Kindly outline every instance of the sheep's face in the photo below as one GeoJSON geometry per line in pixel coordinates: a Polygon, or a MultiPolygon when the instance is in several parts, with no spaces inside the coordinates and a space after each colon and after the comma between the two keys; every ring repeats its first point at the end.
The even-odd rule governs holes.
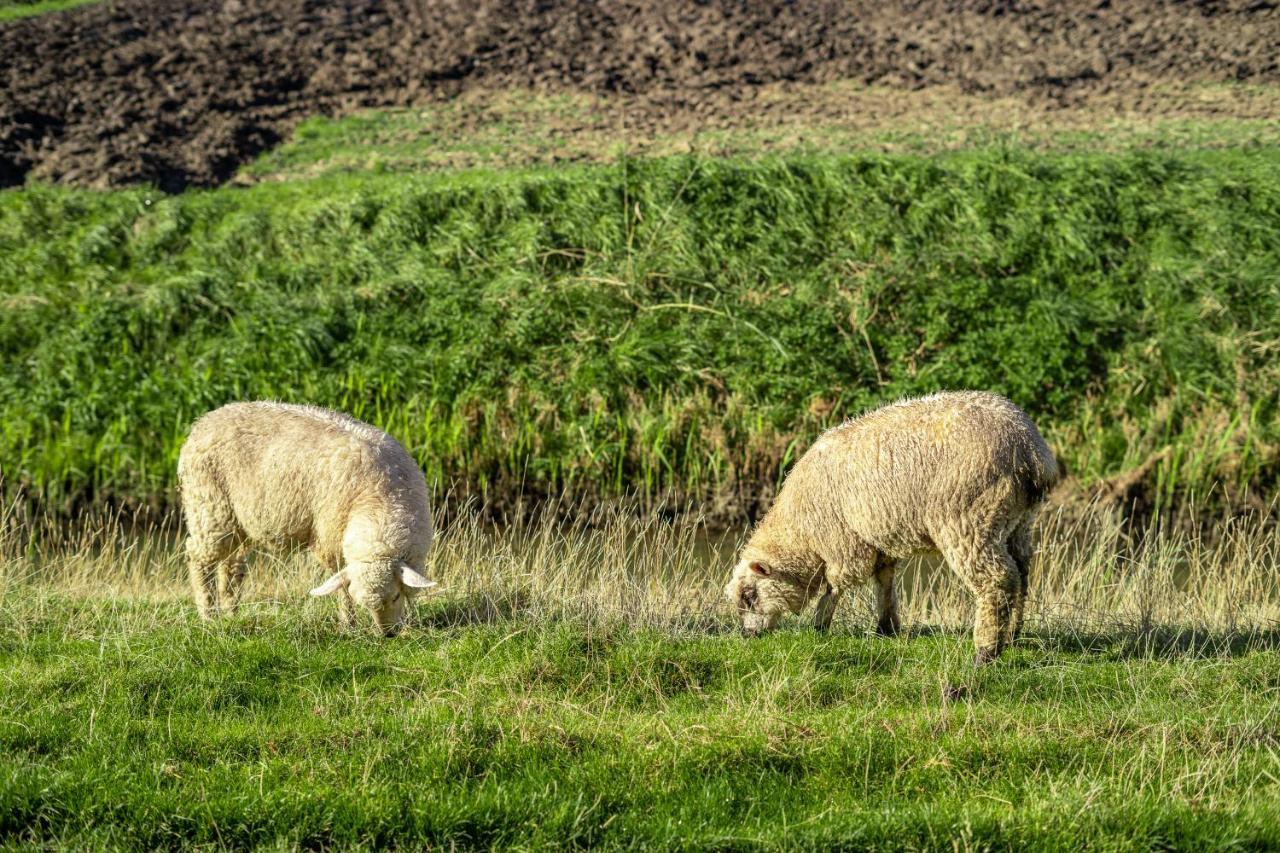
{"type": "Polygon", "coordinates": [[[782,615],[791,609],[789,590],[786,581],[774,576],[772,568],[769,564],[759,560],[742,560],[734,569],[730,580],[725,589],[725,595],[736,608],[745,634],[754,636],[774,628],[782,615]]]}
{"type": "Polygon", "coordinates": [[[402,629],[405,606],[405,601],[408,591],[395,576],[379,577],[380,573],[368,578],[366,573],[356,573],[351,582],[348,589],[353,601],[370,612],[377,630],[385,636],[395,636],[402,629]]]}
{"type": "Polygon", "coordinates": [[[343,589],[353,602],[363,607],[371,613],[376,627],[384,636],[395,636],[402,629],[406,601],[421,591],[438,585],[428,580],[422,574],[402,563],[384,564],[351,565],[336,574],[323,585],[311,591],[311,595],[325,595],[343,589]]]}

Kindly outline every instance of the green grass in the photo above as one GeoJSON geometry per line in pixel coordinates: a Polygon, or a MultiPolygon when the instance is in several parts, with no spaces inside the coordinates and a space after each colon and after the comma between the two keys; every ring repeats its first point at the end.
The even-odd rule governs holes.
{"type": "Polygon", "coordinates": [[[7,21],[75,8],[97,2],[100,0],[0,0],[0,23],[7,21]]]}
{"type": "Polygon", "coordinates": [[[1280,89],[1236,84],[1163,85],[1151,88],[1144,110],[1134,113],[1123,99],[1112,104],[1103,97],[1089,107],[1046,110],[1015,98],[994,99],[944,87],[917,92],[862,86],[843,81],[817,85],[757,88],[753,110],[722,104],[695,112],[654,110],[619,100],[579,93],[471,92],[453,100],[416,107],[363,111],[338,117],[312,116],[297,126],[290,139],[240,169],[237,183],[306,179],[326,174],[360,172],[412,172],[483,167],[496,169],[582,162],[615,162],[623,155],[651,157],[693,153],[718,157],[754,157],[770,153],[829,155],[860,151],[923,153],[1001,146],[1056,152],[1242,148],[1280,145],[1280,129],[1270,118],[1280,106],[1280,89]]]}
{"type": "Polygon", "coordinates": [[[230,399],[270,397],[335,406],[386,427],[409,447],[433,479],[500,502],[528,492],[712,499],[729,516],[751,504],[821,428],[875,404],[940,388],[981,387],[1005,393],[1033,413],[1072,472],[1088,483],[1152,460],[1146,486],[1151,502],[1213,499],[1276,487],[1280,438],[1280,150],[1043,153],[997,146],[937,155],[798,156],[740,160],[675,157],[556,169],[476,170],[440,175],[347,175],[165,196],[143,189],[107,193],[36,187],[0,193],[0,463],[7,486],[60,506],[88,499],[167,503],[177,449],[192,418],[230,399]]]}
{"type": "Polygon", "coordinates": [[[302,616],[259,613],[207,630],[182,607],[24,595],[10,596],[0,617],[0,838],[7,845],[167,847],[180,846],[550,846],[879,849],[990,848],[1089,849],[1261,849],[1279,846],[1280,655],[1269,641],[1254,648],[1132,656],[1123,643],[1096,637],[1086,652],[1075,642],[1040,636],[996,666],[972,673],[967,638],[944,635],[887,640],[840,632],[825,638],[797,629],[750,642],[733,635],[686,635],[551,622],[460,624],[413,631],[395,642],[332,634],[331,615],[315,605],[302,616]],[[944,703],[942,687],[966,684],[968,697],[944,703]]]}
{"type": "Polygon", "coordinates": [[[721,591],[741,531],[719,544],[695,524],[664,522],[626,506],[563,520],[556,510],[497,529],[480,514],[455,516],[443,528],[426,570],[444,590],[416,604],[412,626],[392,642],[374,637],[365,615],[357,632],[339,632],[335,605],[305,595],[328,571],[302,554],[261,556],[252,562],[241,612],[206,626],[195,621],[173,528],[137,528],[128,518],[94,515],[69,525],[0,512],[0,847],[481,847],[987,849],[1269,849],[1280,843],[1274,806],[1280,786],[1280,550],[1274,517],[1131,535],[1114,512],[1044,513],[1033,571],[1027,636],[993,665],[974,671],[970,597],[950,573],[909,560],[898,577],[904,638],[874,638],[869,589],[850,591],[828,636],[815,634],[804,616],[786,617],[777,633],[752,641],[738,636],[721,591]]]}
{"type": "Polygon", "coordinates": [[[491,167],[500,168],[568,160],[613,160],[626,149],[607,106],[585,95],[537,95],[522,92],[509,97],[486,93],[483,98],[468,97],[415,109],[375,110],[337,118],[314,116],[297,125],[289,141],[265,153],[241,169],[238,177],[241,182],[306,178],[333,172],[372,172],[491,167]]]}

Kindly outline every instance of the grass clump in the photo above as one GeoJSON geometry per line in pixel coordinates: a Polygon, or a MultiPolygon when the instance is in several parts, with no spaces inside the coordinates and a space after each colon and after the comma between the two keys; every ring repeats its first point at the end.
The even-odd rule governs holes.
{"type": "Polygon", "coordinates": [[[496,505],[530,492],[702,499],[725,517],[747,511],[820,429],[885,400],[942,388],[981,387],[1005,393],[1032,413],[1075,475],[1096,482],[1149,461],[1149,498],[1156,503],[1267,491],[1277,480],[1277,343],[1280,339],[1280,156],[1275,150],[1038,154],[997,147],[949,154],[826,156],[730,161],[683,157],[561,169],[403,177],[358,175],[162,197],[145,189],[105,193],[34,187],[0,194],[0,457],[7,488],[65,505],[88,499],[168,502],[177,449],[193,417],[230,399],[269,397],[334,406],[385,427],[404,442],[436,482],[461,481],[496,505]]]}
{"type": "Polygon", "coordinates": [[[5,21],[34,16],[60,11],[99,2],[101,0],[0,0],[0,24],[5,21]]]}

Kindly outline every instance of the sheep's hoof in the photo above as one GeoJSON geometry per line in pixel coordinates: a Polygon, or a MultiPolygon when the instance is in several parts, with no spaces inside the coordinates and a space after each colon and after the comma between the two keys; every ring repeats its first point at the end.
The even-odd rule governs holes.
{"type": "Polygon", "coordinates": [[[993,646],[978,649],[975,659],[975,665],[980,666],[991,663],[999,657],[1001,651],[999,647],[993,646]]]}
{"type": "Polygon", "coordinates": [[[970,694],[970,688],[966,685],[945,685],[942,690],[942,698],[944,702],[962,701],[968,698],[970,694]]]}
{"type": "Polygon", "coordinates": [[[898,622],[891,620],[886,620],[882,619],[877,623],[876,632],[879,636],[886,637],[894,637],[898,635],[900,628],[898,622]]]}

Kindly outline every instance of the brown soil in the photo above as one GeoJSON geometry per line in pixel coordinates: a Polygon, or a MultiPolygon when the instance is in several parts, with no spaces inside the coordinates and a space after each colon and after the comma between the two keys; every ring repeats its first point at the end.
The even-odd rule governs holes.
{"type": "Polygon", "coordinates": [[[380,3],[346,0],[106,0],[101,4],[0,25],[0,187],[32,177],[95,187],[150,182],[170,191],[226,181],[244,161],[281,140],[299,119],[316,113],[335,115],[366,107],[423,104],[475,90],[582,91],[621,98],[632,128],[663,124],[672,112],[695,115],[715,127],[750,110],[761,88],[845,80],[892,89],[939,88],[992,98],[1012,97],[1050,109],[1121,97],[1130,109],[1162,110],[1163,99],[1145,100],[1140,93],[1168,83],[1245,81],[1263,84],[1280,82],[1280,5],[1262,0],[1159,2],[968,0],[811,0],[804,2],[637,0],[597,3],[580,0],[402,0],[380,3]]]}

